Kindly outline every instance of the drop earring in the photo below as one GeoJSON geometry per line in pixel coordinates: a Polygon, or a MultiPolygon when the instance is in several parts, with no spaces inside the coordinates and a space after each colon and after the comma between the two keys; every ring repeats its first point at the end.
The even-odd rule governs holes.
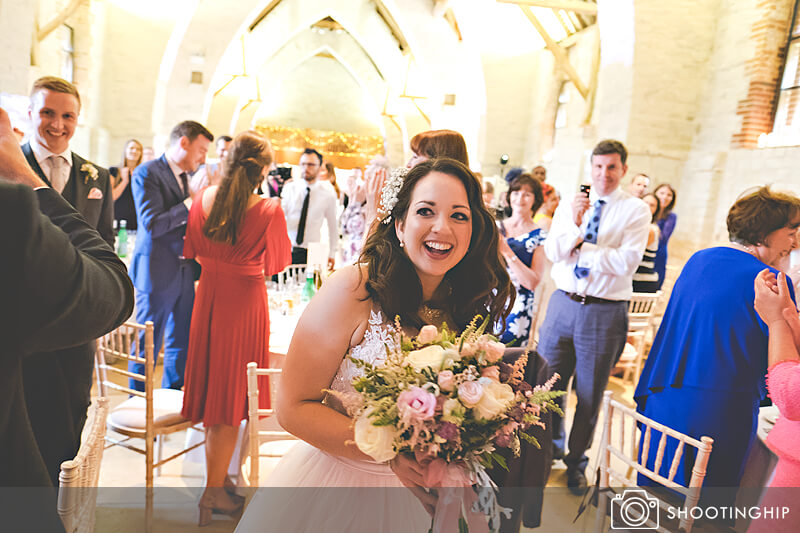
{"type": "Polygon", "coordinates": [[[403,241],[399,241],[399,245],[402,249],[404,247],[404,243],[403,241]]]}

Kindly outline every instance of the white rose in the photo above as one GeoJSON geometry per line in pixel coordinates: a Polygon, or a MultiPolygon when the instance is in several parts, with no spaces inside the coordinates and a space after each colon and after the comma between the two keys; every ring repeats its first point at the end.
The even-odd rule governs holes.
{"type": "Polygon", "coordinates": [[[397,455],[393,448],[393,444],[395,437],[395,429],[391,426],[374,426],[369,418],[366,414],[356,420],[354,430],[354,439],[358,448],[364,453],[370,456],[377,462],[381,463],[390,461],[397,455]]]}
{"type": "Polygon", "coordinates": [[[491,381],[483,386],[483,394],[474,409],[478,417],[484,419],[491,419],[503,413],[513,401],[515,396],[512,387],[506,384],[491,381]]]}
{"type": "Polygon", "coordinates": [[[444,369],[452,368],[456,362],[461,361],[461,356],[455,348],[449,348],[444,350],[441,367],[444,369]]]}
{"type": "Polygon", "coordinates": [[[443,405],[443,409],[442,420],[448,422],[454,423],[458,425],[463,420],[466,409],[456,398],[448,398],[443,405]]]}
{"type": "Polygon", "coordinates": [[[424,368],[429,367],[435,371],[440,370],[445,356],[445,351],[440,345],[430,345],[418,350],[414,350],[407,355],[406,360],[418,372],[424,368]]]}

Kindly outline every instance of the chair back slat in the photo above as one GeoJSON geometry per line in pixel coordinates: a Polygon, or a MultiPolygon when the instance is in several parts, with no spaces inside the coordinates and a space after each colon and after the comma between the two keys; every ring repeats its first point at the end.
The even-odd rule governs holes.
{"type": "MultiPolygon", "coordinates": [[[[121,390],[119,384],[112,380],[112,376],[116,376],[126,383],[128,378],[141,382],[144,386],[145,390],[153,388],[152,371],[149,381],[146,369],[152,369],[154,361],[153,347],[154,343],[153,322],[147,322],[144,326],[128,320],[118,328],[98,339],[95,360],[95,367],[97,371],[98,388],[101,395],[105,395],[106,387],[121,390]],[[121,360],[144,365],[146,374],[132,372],[125,368],[119,368],[113,364],[106,363],[107,357],[115,361],[121,360]],[[141,346],[138,340],[140,335],[144,335],[144,354],[141,353],[141,346]]],[[[130,388],[123,391],[136,395],[130,388]]]]}
{"type": "Polygon", "coordinates": [[[67,533],[88,533],[94,531],[97,488],[104,447],[104,439],[106,428],[106,418],[108,410],[108,400],[103,396],[94,400],[90,408],[84,433],[85,437],[75,458],[62,463],[59,477],[58,512],[67,533]]]}
{"type": "Polygon", "coordinates": [[[662,464],[662,463],[666,446],[667,435],[663,432],[660,437],[656,454],[655,462],[654,467],[654,471],[659,472],[662,464]]]}
{"type": "MultiPolygon", "coordinates": [[[[686,508],[694,507],[698,502],[714,440],[706,436],[698,440],[659,423],[612,399],[612,391],[606,391],[603,400],[604,424],[599,454],[599,488],[615,486],[628,488],[638,486],[638,476],[643,476],[661,485],[684,495],[686,508]],[[674,481],[682,460],[688,457],[685,451],[687,446],[695,448],[697,452],[688,486],[674,481]],[[660,433],[652,468],[648,467],[653,430],[660,433]],[[678,441],[674,451],[668,453],[668,440],[678,441]],[[669,470],[665,477],[661,474],[662,464],[669,464],[669,470]],[[642,450],[638,449],[639,434],[641,436],[642,450]]],[[[694,518],[689,514],[680,516],[679,529],[687,533],[691,531],[694,518]]],[[[620,501],[609,500],[608,492],[601,492],[601,497],[606,501],[598,504],[598,509],[606,509],[608,504],[620,506],[620,501]]],[[[596,521],[596,530],[602,530],[606,513],[600,512],[596,521]]],[[[659,499],[659,506],[669,510],[671,503],[659,499]]]]}
{"type": "Polygon", "coordinates": [[[276,395],[278,378],[282,377],[282,369],[276,368],[258,368],[257,363],[251,362],[247,364],[248,408],[249,470],[246,477],[250,486],[257,487],[259,482],[260,471],[259,456],[276,457],[281,456],[276,454],[262,454],[261,449],[262,441],[297,440],[293,435],[283,430],[260,430],[259,425],[261,417],[274,417],[278,414],[274,408],[259,408],[259,397],[258,376],[267,376],[270,381],[270,391],[272,398],[276,395]]]}
{"type": "Polygon", "coordinates": [[[645,433],[643,441],[642,456],[641,460],[642,464],[647,464],[647,460],[649,455],[650,442],[651,438],[651,426],[645,426],[645,433]]]}
{"type": "Polygon", "coordinates": [[[676,449],[670,468],[668,475],[668,478],[671,482],[676,474],[682,456],[684,445],[684,441],[680,440],[676,449]]]}
{"type": "Polygon", "coordinates": [[[277,278],[279,287],[288,284],[301,284],[305,283],[307,264],[293,264],[286,267],[284,270],[277,274],[277,278]]]}

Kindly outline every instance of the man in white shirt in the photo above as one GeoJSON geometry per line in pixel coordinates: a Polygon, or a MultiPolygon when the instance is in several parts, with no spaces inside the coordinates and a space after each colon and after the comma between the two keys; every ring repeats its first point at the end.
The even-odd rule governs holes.
{"type": "Polygon", "coordinates": [[[646,243],[651,216],[646,203],[619,189],[619,185],[627,170],[627,151],[621,142],[605,139],[594,148],[591,160],[592,187],[590,192],[578,192],[570,204],[562,203],[556,211],[548,237],[544,244],[545,255],[554,263],[551,272],[558,290],[551,296],[545,319],[541,327],[538,351],[549,362],[551,372],[558,372],[562,378],[557,385],[564,389],[575,371],[575,389],[578,399],[576,411],[569,437],[568,452],[565,456],[565,431],[562,418],[553,417],[554,457],[563,457],[567,467],[567,485],[574,494],[580,494],[586,486],[584,471],[588,460],[584,452],[590,447],[602,398],[611,369],[621,354],[625,344],[628,324],[627,305],[632,293],[632,276],[642,258],[646,243]]]}
{"type": "Polygon", "coordinates": [[[335,192],[329,183],[317,179],[323,158],[321,154],[314,149],[306,148],[300,158],[300,166],[302,170],[302,179],[289,181],[284,185],[281,195],[281,204],[286,217],[289,238],[293,242],[292,264],[307,264],[308,242],[321,242],[321,228],[323,220],[327,221],[329,244],[328,268],[333,270],[338,242],[338,228],[336,216],[337,201],[335,192]]]}

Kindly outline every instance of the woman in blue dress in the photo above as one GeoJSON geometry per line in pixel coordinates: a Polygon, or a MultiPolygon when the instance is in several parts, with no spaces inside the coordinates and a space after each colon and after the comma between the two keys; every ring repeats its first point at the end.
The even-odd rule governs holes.
{"type": "Polygon", "coordinates": [[[656,223],[660,231],[658,246],[655,257],[655,271],[658,275],[658,279],[657,290],[660,290],[665,280],[666,269],[668,254],[667,250],[668,242],[674,230],[678,216],[673,211],[676,200],[676,194],[671,185],[665,183],[658,186],[653,193],[659,201],[659,210],[656,216],[656,223]]]}
{"type": "Polygon", "coordinates": [[[545,263],[544,252],[540,245],[545,241],[545,232],[533,222],[533,217],[543,202],[542,184],[529,174],[521,174],[512,181],[507,193],[507,198],[511,211],[511,216],[498,222],[498,227],[502,237],[500,241],[500,252],[506,262],[508,272],[516,291],[516,301],[506,321],[506,326],[500,341],[511,346],[526,346],[533,327],[532,321],[535,313],[534,300],[534,291],[542,279],[545,263]]]}
{"type": "MultiPolygon", "coordinates": [[[[759,404],[764,395],[764,378],[767,368],[768,329],[754,310],[754,279],[764,267],[776,272],[774,266],[796,246],[797,229],[800,224],[800,199],[790,194],[777,193],[763,187],[740,198],[729,211],[727,224],[731,245],[700,250],[689,259],[675,285],[664,317],[655,339],[634,395],[638,411],[645,416],[697,439],[706,435],[714,439],[703,488],[714,487],[713,491],[704,491],[701,498],[702,505],[728,506],[733,505],[747,454],[756,432],[759,404]]],[[[687,448],[675,478],[676,483],[688,485],[695,456],[687,448]]],[[[666,477],[677,445],[677,440],[669,438],[660,473],[666,477]]],[[[652,469],[661,433],[654,431],[651,436],[647,467],[652,469]]],[[[640,485],[653,485],[650,480],[639,475],[640,485]]]]}

